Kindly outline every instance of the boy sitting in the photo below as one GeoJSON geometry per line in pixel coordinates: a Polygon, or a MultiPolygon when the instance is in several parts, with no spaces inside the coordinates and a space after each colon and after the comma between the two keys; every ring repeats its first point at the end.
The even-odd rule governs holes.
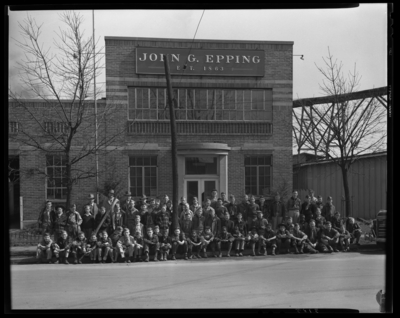
{"type": "Polygon", "coordinates": [[[290,241],[291,243],[290,233],[287,231],[286,226],[284,223],[282,223],[278,225],[278,229],[276,233],[277,249],[277,254],[283,253],[282,252],[282,248],[286,253],[290,254],[290,241]]]}
{"type": "Polygon", "coordinates": [[[67,260],[69,255],[70,249],[70,245],[67,232],[64,230],[60,232],[60,236],[54,244],[53,247],[53,251],[56,257],[56,261],[55,264],[59,264],[59,260],[65,264],[69,264],[68,260],[67,260]],[[60,258],[61,255],[61,260],[60,258]]]}
{"type": "Polygon", "coordinates": [[[118,255],[121,255],[122,260],[123,259],[125,258],[124,251],[121,244],[120,239],[122,237],[122,233],[123,229],[122,226],[117,226],[110,238],[111,238],[112,246],[112,256],[113,254],[112,261],[113,263],[117,262],[118,258],[118,255]]]}
{"type": "Polygon", "coordinates": [[[176,253],[179,246],[183,246],[185,260],[188,260],[187,251],[187,247],[188,249],[186,238],[184,233],[181,233],[180,229],[178,228],[176,228],[172,237],[171,236],[172,246],[172,260],[176,260],[176,253]]]}
{"type": "MultiPolygon", "coordinates": [[[[219,257],[222,257],[222,252],[221,247],[222,249],[222,244],[227,245],[228,245],[227,257],[228,257],[232,256],[230,254],[232,247],[234,239],[231,233],[228,232],[226,226],[222,226],[222,232],[219,237],[219,241],[217,244],[218,249],[219,253],[219,257]]],[[[229,216],[228,212],[227,215],[229,216]]]]}
{"type": "Polygon", "coordinates": [[[349,217],[347,221],[346,228],[346,230],[350,233],[351,237],[351,242],[349,243],[359,245],[359,241],[362,232],[359,226],[352,217],[349,217]]]}
{"type": "Polygon", "coordinates": [[[89,240],[87,241],[86,250],[90,255],[91,262],[95,264],[97,257],[99,262],[101,261],[101,257],[99,257],[98,244],[99,244],[96,234],[92,233],[89,240]]]}
{"type": "Polygon", "coordinates": [[[345,252],[349,251],[350,242],[351,236],[349,232],[349,231],[346,230],[346,227],[345,223],[342,223],[340,228],[338,232],[339,232],[339,243],[342,251],[345,252]]]}
{"type": "Polygon", "coordinates": [[[330,251],[338,252],[337,248],[337,244],[339,240],[339,235],[340,235],[337,231],[332,228],[332,224],[329,221],[325,223],[325,229],[322,229],[320,242],[326,246],[330,251]]]}
{"type": "Polygon", "coordinates": [[[259,240],[259,234],[258,236],[256,227],[252,227],[251,231],[248,235],[247,240],[250,245],[251,243],[252,252],[251,256],[256,256],[255,251],[255,246],[259,240]]]}
{"type": "Polygon", "coordinates": [[[142,235],[142,231],[136,231],[135,236],[135,240],[136,242],[134,250],[134,260],[137,262],[141,262],[143,261],[142,257],[142,253],[144,244],[142,235]]]}
{"type": "Polygon", "coordinates": [[[298,222],[300,226],[300,230],[304,232],[308,230],[309,225],[305,220],[305,216],[304,214],[300,214],[299,217],[299,222],[298,222]]]}
{"type": "MultiPolygon", "coordinates": [[[[208,245],[210,245],[214,239],[214,236],[211,231],[211,227],[209,226],[205,226],[205,230],[202,236],[201,235],[201,240],[203,244],[204,259],[205,258],[207,258],[207,249],[208,245]]],[[[213,252],[215,255],[215,250],[213,245],[212,246],[213,252]]]]}
{"type": "Polygon", "coordinates": [[[164,229],[162,233],[164,234],[159,238],[160,247],[161,259],[163,261],[167,261],[167,258],[170,250],[172,246],[172,243],[171,238],[168,234],[168,229],[164,229]]]}
{"type": "Polygon", "coordinates": [[[78,234],[74,241],[72,242],[71,251],[74,257],[74,264],[82,264],[80,257],[84,255],[86,252],[86,241],[85,234],[82,232],[78,232],[78,234]],[[78,260],[79,257],[79,262],[78,260]]]}
{"type": "Polygon", "coordinates": [[[271,255],[275,256],[275,250],[277,246],[276,241],[276,235],[274,231],[272,229],[272,224],[270,223],[269,222],[266,226],[266,228],[264,234],[259,238],[265,242],[265,251],[263,255],[267,255],[267,248],[271,247],[272,249],[271,255]]]}
{"type": "Polygon", "coordinates": [[[124,253],[128,252],[128,256],[129,257],[125,258],[125,263],[131,263],[131,260],[130,260],[133,256],[134,250],[136,243],[134,237],[130,235],[130,232],[128,228],[125,228],[123,231],[123,235],[119,240],[119,242],[121,245],[124,253]]]}
{"type": "Polygon", "coordinates": [[[188,245],[188,249],[189,259],[192,259],[201,258],[200,253],[200,251],[202,247],[202,242],[200,236],[198,235],[196,230],[195,229],[193,229],[190,235],[187,239],[188,245]],[[196,256],[197,253],[197,258],[196,256]]]}
{"type": "Polygon", "coordinates": [[[112,242],[110,238],[109,239],[108,234],[106,230],[104,230],[100,233],[100,237],[98,247],[98,253],[101,263],[105,263],[107,260],[108,256],[110,256],[112,262],[113,257],[112,252],[112,242]],[[103,256],[103,261],[101,261],[101,259],[103,256]]]}
{"type": "Polygon", "coordinates": [[[150,252],[154,252],[154,257],[153,261],[157,262],[158,260],[159,245],[158,238],[156,235],[155,236],[151,227],[147,227],[146,235],[143,239],[144,243],[145,263],[149,261],[149,256],[150,252]]]}
{"type": "Polygon", "coordinates": [[[43,234],[43,238],[39,244],[38,243],[36,255],[37,263],[40,263],[43,257],[46,257],[46,261],[50,264],[52,263],[52,246],[53,242],[50,237],[50,234],[46,232],[46,233],[43,234]]]}
{"type": "Polygon", "coordinates": [[[300,225],[297,223],[295,223],[293,229],[293,230],[291,233],[293,241],[293,245],[295,249],[295,254],[302,254],[304,253],[303,250],[305,246],[305,242],[307,238],[307,236],[304,232],[300,231],[300,225]]]}
{"type": "MultiPolygon", "coordinates": [[[[244,234],[240,232],[240,229],[238,225],[237,224],[234,228],[234,233],[233,235],[235,247],[235,256],[243,256],[242,252],[244,251],[245,238],[244,234]]],[[[239,214],[236,215],[239,216],[239,214]]],[[[241,218],[241,213],[240,216],[241,218]]]]}

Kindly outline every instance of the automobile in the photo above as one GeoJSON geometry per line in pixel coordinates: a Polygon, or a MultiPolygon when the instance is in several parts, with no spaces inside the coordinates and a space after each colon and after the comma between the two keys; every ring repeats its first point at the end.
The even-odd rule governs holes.
{"type": "Polygon", "coordinates": [[[376,218],[374,221],[374,228],[376,235],[376,241],[377,245],[383,249],[385,249],[386,235],[386,215],[387,211],[385,210],[380,210],[377,214],[376,218]]]}

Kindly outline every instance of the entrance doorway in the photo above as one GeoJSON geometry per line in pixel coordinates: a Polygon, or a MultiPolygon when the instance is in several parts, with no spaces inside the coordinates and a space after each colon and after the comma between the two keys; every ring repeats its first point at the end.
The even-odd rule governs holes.
{"type": "Polygon", "coordinates": [[[185,188],[184,192],[186,195],[187,201],[191,206],[193,203],[193,197],[197,197],[201,205],[201,203],[206,199],[211,197],[211,193],[215,188],[219,193],[218,188],[218,179],[217,178],[213,179],[185,179],[185,188]]]}

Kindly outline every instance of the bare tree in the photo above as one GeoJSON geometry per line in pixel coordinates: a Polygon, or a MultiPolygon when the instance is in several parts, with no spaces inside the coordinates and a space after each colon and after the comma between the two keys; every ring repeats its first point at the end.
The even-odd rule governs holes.
{"type": "Polygon", "coordinates": [[[294,110],[294,121],[293,130],[299,153],[301,148],[313,151],[315,155],[321,155],[337,164],[341,169],[345,198],[346,216],[351,216],[351,196],[349,187],[348,172],[352,164],[363,154],[378,152],[386,149],[386,139],[387,135],[386,128],[387,111],[385,105],[386,100],[381,96],[385,94],[385,89],[357,92],[360,80],[355,66],[353,72],[349,72],[347,77],[343,74],[342,66],[331,54],[328,47],[328,56],[323,59],[324,67],[316,66],[324,78],[320,87],[327,97],[305,99],[296,101],[301,108],[301,115],[294,110]],[[313,106],[318,103],[318,107],[313,106]]]}
{"type": "Polygon", "coordinates": [[[95,177],[97,173],[94,165],[83,165],[83,160],[90,160],[97,151],[103,150],[124,133],[126,125],[111,125],[110,121],[117,120],[114,116],[116,105],[102,101],[96,114],[94,110],[93,92],[92,85],[95,75],[98,75],[102,66],[99,62],[100,49],[97,49],[92,37],[85,38],[82,29],[83,17],[75,12],[67,12],[60,15],[60,19],[65,25],[65,29],[59,30],[51,48],[45,48],[41,41],[42,25],[38,26],[35,20],[29,17],[19,24],[24,41],[16,41],[18,46],[23,50],[25,58],[18,63],[20,78],[24,89],[30,91],[38,102],[23,100],[13,89],[9,89],[10,107],[19,108],[27,119],[20,127],[18,134],[9,137],[15,141],[31,147],[45,154],[62,154],[65,167],[63,178],[65,182],[67,207],[70,203],[73,186],[79,180],[95,177]],[[110,132],[106,126],[118,127],[110,132]],[[100,135],[95,143],[96,132],[100,135]]]}

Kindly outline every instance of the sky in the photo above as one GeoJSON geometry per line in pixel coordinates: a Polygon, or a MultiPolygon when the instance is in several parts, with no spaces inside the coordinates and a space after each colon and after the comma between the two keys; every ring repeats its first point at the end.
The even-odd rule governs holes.
{"type": "MultiPolygon", "coordinates": [[[[326,57],[329,49],[334,58],[343,63],[343,69],[346,73],[353,70],[355,63],[361,78],[359,90],[387,86],[387,4],[362,4],[358,7],[349,9],[253,10],[205,10],[203,15],[203,10],[94,10],[95,28],[95,38],[99,40],[98,45],[104,47],[104,36],[173,38],[193,39],[198,25],[201,20],[195,39],[236,40],[277,41],[294,41],[293,55],[304,55],[304,61],[298,56],[293,56],[293,99],[323,96],[319,85],[322,81],[322,76],[315,65],[323,66],[322,57],[326,57]]],[[[43,24],[42,38],[44,47],[51,47],[59,27],[63,27],[59,17],[60,11],[9,11],[9,86],[18,90],[19,85],[16,64],[23,56],[21,51],[15,44],[15,40],[21,40],[18,25],[28,14],[34,18],[38,24],[43,24]]],[[[89,37],[92,32],[92,10],[79,11],[84,17],[83,29],[89,37]]],[[[98,98],[105,97],[105,71],[97,77],[97,89],[103,92],[98,98]]]]}

